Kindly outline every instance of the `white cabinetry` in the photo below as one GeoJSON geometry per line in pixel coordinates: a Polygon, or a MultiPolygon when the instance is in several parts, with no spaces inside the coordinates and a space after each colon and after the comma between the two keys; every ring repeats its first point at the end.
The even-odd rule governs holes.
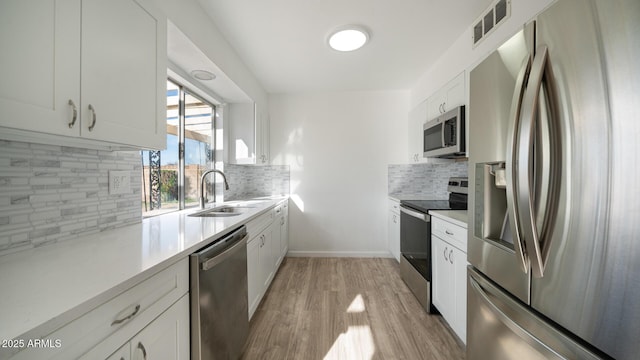
{"type": "Polygon", "coordinates": [[[231,103],[227,106],[225,117],[228,130],[228,162],[234,164],[254,164],[256,152],[255,145],[256,134],[255,117],[255,103],[231,103]]]}
{"type": "Polygon", "coordinates": [[[423,157],[423,126],[427,119],[427,99],[421,103],[409,113],[408,134],[409,163],[417,163],[427,161],[423,157]]]}
{"type": "Polygon", "coordinates": [[[0,46],[3,50],[0,56],[0,78],[0,137],[11,140],[23,140],[67,145],[72,144],[90,146],[98,139],[103,146],[163,149],[166,139],[166,17],[145,0],[119,0],[109,1],[91,0],[26,2],[18,0],[7,0],[0,5],[0,46]]]}
{"type": "Polygon", "coordinates": [[[408,147],[409,163],[418,163],[450,161],[450,160],[435,159],[423,158],[423,126],[426,122],[435,118],[447,111],[452,109],[465,103],[466,90],[465,83],[465,73],[464,71],[453,79],[409,112],[408,127],[408,147]]]}
{"type": "Polygon", "coordinates": [[[399,201],[393,199],[389,199],[388,220],[388,242],[389,250],[393,257],[399,262],[400,260],[400,206],[399,201]]]}
{"type": "Polygon", "coordinates": [[[135,336],[130,342],[131,359],[181,359],[188,360],[190,356],[190,340],[189,333],[190,329],[189,316],[189,297],[185,295],[176,303],[135,336]]]}
{"type": "Polygon", "coordinates": [[[162,354],[161,358],[182,359],[189,360],[189,302],[188,295],[189,283],[188,260],[186,258],[154,275],[53,332],[49,334],[42,334],[42,338],[60,340],[63,346],[59,348],[27,348],[16,354],[12,359],[121,359],[136,359],[137,343],[141,342],[147,354],[162,354]],[[166,352],[172,349],[178,349],[173,352],[166,352]]]}
{"type": "Polygon", "coordinates": [[[256,164],[264,165],[269,164],[270,154],[270,119],[269,115],[263,112],[258,112],[256,109],[256,164]]]}
{"type": "Polygon", "coordinates": [[[465,103],[465,72],[463,71],[427,99],[427,120],[431,120],[452,109],[465,103]]]}
{"type": "Polygon", "coordinates": [[[433,283],[432,300],[433,304],[440,312],[452,329],[461,340],[466,344],[466,269],[467,265],[466,242],[466,229],[436,217],[432,217],[432,249],[433,273],[432,279],[433,283]]]}
{"type": "Polygon", "coordinates": [[[228,105],[227,112],[225,116],[228,130],[227,135],[228,139],[227,162],[234,164],[253,164],[264,165],[269,163],[269,145],[270,127],[268,114],[256,103],[233,103],[228,105]]]}
{"type": "Polygon", "coordinates": [[[253,316],[259,304],[271,283],[283,259],[289,245],[283,245],[283,240],[288,238],[288,232],[286,228],[288,214],[285,199],[284,203],[280,203],[276,207],[261,215],[247,224],[247,229],[250,239],[247,244],[247,263],[249,318],[253,316]]]}
{"type": "Polygon", "coordinates": [[[286,199],[285,201],[276,207],[276,216],[274,224],[274,229],[273,236],[274,234],[273,250],[276,255],[277,253],[276,262],[276,268],[278,268],[282,262],[288,250],[288,203],[286,199]]]}
{"type": "Polygon", "coordinates": [[[247,262],[248,289],[249,319],[253,316],[273,277],[275,263],[273,253],[273,243],[272,229],[273,217],[271,216],[271,222],[256,235],[249,233],[251,238],[247,244],[247,262]]]}

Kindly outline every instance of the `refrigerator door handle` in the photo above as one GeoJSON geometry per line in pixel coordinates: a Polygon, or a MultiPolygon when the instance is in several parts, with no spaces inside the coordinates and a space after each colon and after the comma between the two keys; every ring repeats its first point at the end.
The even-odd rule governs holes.
{"type": "Polygon", "coordinates": [[[527,253],[531,264],[532,274],[539,278],[543,277],[545,265],[548,258],[549,243],[545,244],[543,249],[540,242],[541,237],[538,233],[534,209],[534,183],[531,169],[534,159],[533,153],[536,134],[536,118],[538,117],[539,97],[548,57],[548,46],[542,45],[536,49],[536,55],[532,64],[527,89],[522,107],[521,125],[519,130],[518,155],[516,172],[517,176],[517,202],[518,212],[521,216],[520,221],[520,230],[526,244],[527,253]]]}
{"type": "Polygon", "coordinates": [[[510,112],[512,121],[511,121],[507,146],[506,162],[505,166],[506,182],[507,211],[512,234],[517,263],[522,271],[526,274],[529,268],[529,261],[525,251],[526,250],[520,235],[519,217],[518,208],[515,195],[516,191],[515,172],[517,158],[516,153],[518,145],[518,136],[520,125],[520,117],[523,99],[525,91],[525,80],[531,68],[531,56],[528,56],[522,66],[517,78],[510,112]]]}

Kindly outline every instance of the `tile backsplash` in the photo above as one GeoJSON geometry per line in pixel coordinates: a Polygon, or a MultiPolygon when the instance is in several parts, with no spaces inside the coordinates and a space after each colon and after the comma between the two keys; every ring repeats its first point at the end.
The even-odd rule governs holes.
{"type": "Polygon", "coordinates": [[[225,190],[224,195],[224,201],[245,199],[257,197],[289,194],[290,188],[290,171],[288,165],[271,165],[263,166],[224,164],[224,171],[227,177],[229,185],[229,190],[225,190]]]}
{"type": "Polygon", "coordinates": [[[423,198],[440,199],[448,199],[448,194],[447,189],[448,179],[453,176],[457,177],[467,176],[468,172],[467,170],[468,162],[465,161],[439,164],[432,164],[428,163],[420,164],[388,165],[388,193],[398,195],[415,195],[423,198]]]}
{"type": "Polygon", "coordinates": [[[0,255],[127,225],[141,221],[141,165],[139,151],[105,151],[7,141],[0,141],[0,255]],[[128,171],[131,175],[130,182],[131,190],[128,194],[108,195],[108,174],[109,170],[128,171]]]}

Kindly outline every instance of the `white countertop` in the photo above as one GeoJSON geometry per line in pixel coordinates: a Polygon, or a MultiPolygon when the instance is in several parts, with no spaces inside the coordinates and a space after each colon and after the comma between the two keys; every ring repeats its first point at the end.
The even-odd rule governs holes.
{"type": "Polygon", "coordinates": [[[430,210],[429,213],[431,215],[465,228],[466,230],[467,226],[468,218],[468,214],[467,210],[430,210]]]}
{"type": "Polygon", "coordinates": [[[187,215],[200,210],[196,208],[145,219],[141,223],[0,257],[0,288],[2,292],[0,299],[0,341],[19,338],[26,339],[40,338],[180,260],[276,205],[287,197],[266,199],[245,213],[230,217],[191,217],[187,215]]]}

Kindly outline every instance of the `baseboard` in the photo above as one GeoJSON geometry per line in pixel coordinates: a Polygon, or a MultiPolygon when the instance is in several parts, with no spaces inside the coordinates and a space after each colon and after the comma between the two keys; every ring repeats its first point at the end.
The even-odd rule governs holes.
{"type": "Polygon", "coordinates": [[[289,257],[343,257],[366,258],[393,258],[392,253],[381,251],[383,252],[360,252],[338,251],[288,251],[286,256],[289,257]]]}

